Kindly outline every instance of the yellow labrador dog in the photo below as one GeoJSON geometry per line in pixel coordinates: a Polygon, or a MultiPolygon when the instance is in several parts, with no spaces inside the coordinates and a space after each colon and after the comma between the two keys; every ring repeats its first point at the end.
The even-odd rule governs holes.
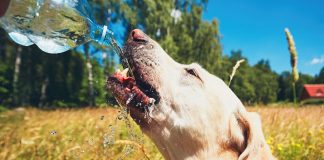
{"type": "Polygon", "coordinates": [[[197,64],[185,65],[176,62],[161,48],[159,44],[146,35],[140,30],[136,29],[131,32],[124,49],[125,53],[124,57],[128,60],[134,77],[128,77],[126,73],[128,70],[122,72],[118,72],[108,78],[107,86],[121,104],[127,106],[131,116],[141,128],[143,132],[151,138],[165,158],[169,160],[201,160],[205,159],[226,160],[253,160],[274,159],[266,142],[262,131],[260,117],[255,113],[247,112],[240,100],[221,79],[209,73],[197,64]]]}

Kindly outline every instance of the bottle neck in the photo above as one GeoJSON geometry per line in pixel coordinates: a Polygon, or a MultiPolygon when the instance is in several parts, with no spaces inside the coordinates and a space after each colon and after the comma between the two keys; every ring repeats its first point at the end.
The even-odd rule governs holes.
{"type": "Polygon", "coordinates": [[[107,45],[106,46],[110,45],[111,41],[111,38],[112,40],[114,34],[113,33],[111,30],[110,31],[106,25],[102,26],[96,24],[92,24],[91,31],[90,35],[92,40],[94,40],[99,43],[103,45],[107,45]]]}
{"type": "MultiPolygon", "coordinates": [[[[122,61],[122,64],[124,68],[130,68],[130,66],[128,60],[126,59],[124,54],[122,50],[119,46],[114,38],[114,35],[112,31],[107,28],[109,27],[105,26],[101,26],[91,22],[90,20],[91,30],[90,35],[92,40],[94,40],[103,45],[111,47],[115,53],[119,55],[122,61]]],[[[130,75],[133,76],[132,70],[131,72],[130,70],[130,75]]]]}

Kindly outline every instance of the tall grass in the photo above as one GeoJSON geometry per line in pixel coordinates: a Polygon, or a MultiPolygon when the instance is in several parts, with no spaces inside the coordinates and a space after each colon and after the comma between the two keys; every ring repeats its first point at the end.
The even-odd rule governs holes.
{"type": "Polygon", "coordinates": [[[107,109],[91,109],[69,110],[44,111],[35,109],[31,109],[11,111],[4,113],[0,115],[0,159],[12,160],[19,159],[39,159],[43,160],[60,159],[109,159],[113,160],[121,158],[124,159],[147,159],[145,155],[149,155],[151,159],[162,159],[154,145],[143,135],[135,124],[130,124],[134,131],[134,137],[130,138],[129,130],[123,120],[117,120],[118,110],[111,108],[107,109]]]}
{"type": "MultiPolygon", "coordinates": [[[[132,131],[130,132],[124,121],[116,119],[120,113],[114,108],[98,109],[60,110],[50,111],[46,111],[29,108],[31,109],[21,109],[5,112],[0,114],[0,159],[38,159],[42,160],[59,159],[109,159],[113,160],[121,158],[124,159],[149,159],[156,160],[163,159],[153,143],[145,136],[141,132],[132,121],[130,125],[132,131]]],[[[263,126],[267,141],[270,145],[273,152],[279,159],[296,160],[301,159],[324,160],[324,107],[294,108],[286,107],[266,108],[261,107],[253,108],[249,108],[249,110],[260,112],[262,118],[263,126]]]]}
{"type": "Polygon", "coordinates": [[[270,146],[271,150],[278,159],[289,160],[324,160],[324,106],[320,107],[313,107],[295,108],[291,107],[287,108],[287,107],[283,105],[278,107],[272,108],[250,108],[249,110],[258,112],[261,116],[263,125],[263,130],[265,134],[267,142],[270,146]]]}
{"type": "Polygon", "coordinates": [[[291,59],[292,75],[293,79],[292,80],[293,96],[295,105],[297,100],[296,95],[296,89],[295,85],[296,83],[299,79],[299,74],[297,68],[298,57],[297,56],[297,52],[294,39],[288,28],[285,28],[285,32],[287,41],[288,43],[288,47],[291,59]]]}

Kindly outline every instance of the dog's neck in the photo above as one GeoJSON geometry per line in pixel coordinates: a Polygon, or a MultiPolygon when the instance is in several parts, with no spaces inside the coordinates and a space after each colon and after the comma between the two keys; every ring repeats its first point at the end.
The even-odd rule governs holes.
{"type": "Polygon", "coordinates": [[[216,132],[210,133],[204,129],[204,135],[202,135],[202,132],[195,131],[191,129],[172,127],[169,125],[163,124],[159,124],[155,121],[152,121],[150,125],[155,127],[143,129],[144,133],[150,137],[156,145],[160,152],[161,152],[165,159],[169,160],[184,159],[200,160],[201,159],[215,159],[216,156],[220,159],[237,159],[239,155],[239,152],[235,150],[232,150],[231,143],[228,142],[230,138],[225,136],[228,133],[224,133],[219,135],[215,135],[216,132]]]}

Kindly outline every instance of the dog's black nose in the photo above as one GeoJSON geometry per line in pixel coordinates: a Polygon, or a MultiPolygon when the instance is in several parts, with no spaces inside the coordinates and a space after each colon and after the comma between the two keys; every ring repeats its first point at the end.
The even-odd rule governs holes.
{"type": "Polygon", "coordinates": [[[146,37],[145,39],[145,34],[139,29],[134,29],[131,33],[132,40],[136,42],[147,42],[146,37]]]}

